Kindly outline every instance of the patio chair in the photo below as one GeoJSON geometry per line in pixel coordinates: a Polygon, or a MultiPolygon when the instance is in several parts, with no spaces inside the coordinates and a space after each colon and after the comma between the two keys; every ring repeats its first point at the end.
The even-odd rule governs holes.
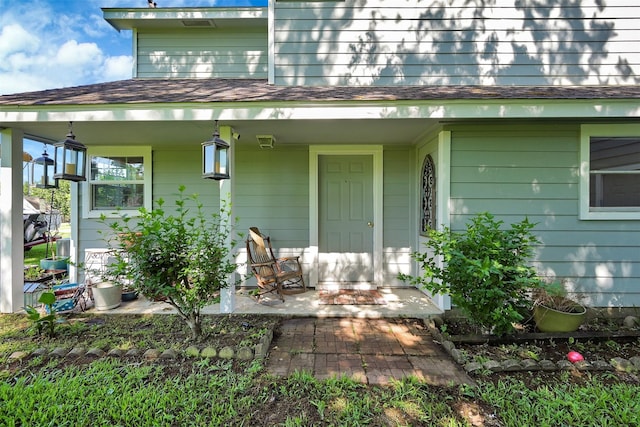
{"type": "Polygon", "coordinates": [[[271,244],[270,237],[262,235],[257,227],[251,227],[246,242],[249,266],[256,278],[259,289],[258,301],[262,295],[270,293],[276,293],[283,302],[284,300],[283,295],[306,292],[306,286],[304,281],[302,269],[299,260],[299,256],[291,257],[275,258],[271,244]]]}
{"type": "Polygon", "coordinates": [[[86,288],[84,284],[71,283],[55,285],[51,289],[56,297],[56,302],[52,305],[58,314],[72,313],[78,306],[83,313],[87,308],[87,297],[85,296],[86,288]]]}

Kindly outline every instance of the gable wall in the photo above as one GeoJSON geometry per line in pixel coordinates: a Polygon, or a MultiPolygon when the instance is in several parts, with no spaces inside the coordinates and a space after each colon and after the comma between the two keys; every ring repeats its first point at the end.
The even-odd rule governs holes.
{"type": "Polygon", "coordinates": [[[186,30],[158,31],[145,30],[137,33],[137,42],[136,77],[157,78],[267,78],[267,39],[266,30],[254,29],[241,31],[214,29],[184,29],[186,30]]]}
{"type": "Polygon", "coordinates": [[[465,126],[451,126],[452,136],[451,169],[451,227],[455,230],[464,230],[470,217],[476,213],[488,211],[507,224],[522,221],[525,217],[537,224],[533,231],[541,240],[534,264],[541,274],[558,280],[567,279],[572,282],[575,291],[589,294],[586,303],[596,306],[634,306],[640,304],[640,253],[637,249],[637,243],[640,239],[640,221],[582,221],[578,220],[579,170],[578,156],[579,140],[579,124],[550,123],[530,125],[478,124],[465,126]]]}
{"type": "Polygon", "coordinates": [[[467,0],[453,0],[445,2],[428,2],[404,0],[347,0],[317,2],[275,1],[274,47],[275,57],[275,83],[286,85],[541,85],[634,84],[640,80],[640,5],[626,0],[567,2],[539,2],[515,0],[499,0],[491,2],[471,2],[467,0]]]}

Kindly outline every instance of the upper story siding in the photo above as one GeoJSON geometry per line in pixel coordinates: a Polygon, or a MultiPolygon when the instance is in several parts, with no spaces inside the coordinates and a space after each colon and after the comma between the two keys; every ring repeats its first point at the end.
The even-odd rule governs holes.
{"type": "Polygon", "coordinates": [[[162,30],[138,30],[136,34],[136,46],[137,50],[135,70],[135,76],[143,78],[267,78],[267,42],[266,29],[250,28],[248,29],[184,29],[162,30]]]}
{"type": "Polygon", "coordinates": [[[448,0],[353,0],[316,2],[270,0],[274,8],[273,41],[273,83],[281,85],[636,85],[640,79],[640,3],[629,0],[541,2],[536,0],[496,0],[490,1],[448,0]]]}

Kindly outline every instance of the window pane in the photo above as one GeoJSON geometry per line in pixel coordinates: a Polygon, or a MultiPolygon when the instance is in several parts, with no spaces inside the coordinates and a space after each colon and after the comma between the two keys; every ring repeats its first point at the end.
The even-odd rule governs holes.
{"type": "Polygon", "coordinates": [[[91,160],[91,180],[110,181],[135,180],[144,180],[144,174],[143,157],[139,156],[125,157],[100,157],[94,156],[91,160]]]}
{"type": "Polygon", "coordinates": [[[590,170],[606,171],[636,171],[640,170],[640,137],[635,138],[627,137],[592,137],[590,147],[590,170]]]}
{"type": "Polygon", "coordinates": [[[624,137],[593,137],[590,141],[590,207],[640,207],[640,174],[631,172],[640,171],[640,138],[624,137]]]}
{"type": "Polygon", "coordinates": [[[93,204],[92,208],[95,210],[113,210],[117,208],[130,209],[137,209],[144,205],[144,184],[92,184],[92,198],[93,204]]]}

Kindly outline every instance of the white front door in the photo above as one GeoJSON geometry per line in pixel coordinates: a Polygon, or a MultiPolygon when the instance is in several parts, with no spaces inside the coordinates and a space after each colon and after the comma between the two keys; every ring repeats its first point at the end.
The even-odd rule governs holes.
{"type": "Polygon", "coordinates": [[[319,155],[318,160],[318,277],[319,283],[337,283],[347,285],[369,283],[374,282],[373,241],[374,219],[373,186],[373,155],[319,155]]]}

